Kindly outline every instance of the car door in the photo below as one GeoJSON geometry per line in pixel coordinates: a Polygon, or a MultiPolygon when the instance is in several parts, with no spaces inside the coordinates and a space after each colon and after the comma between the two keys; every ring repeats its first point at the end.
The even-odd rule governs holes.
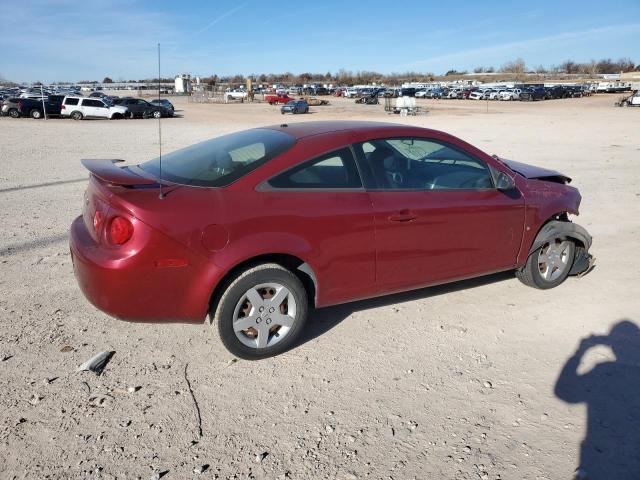
{"type": "Polygon", "coordinates": [[[84,117],[88,117],[93,118],[100,117],[100,105],[102,105],[101,101],[91,98],[83,98],[82,101],[82,112],[84,117]]]}
{"type": "Polygon", "coordinates": [[[146,101],[142,99],[139,99],[135,101],[138,109],[138,111],[142,116],[146,111],[150,112],[159,108],[157,106],[153,106],[146,101]]]}
{"type": "Polygon", "coordinates": [[[375,292],[375,250],[372,206],[368,195],[363,186],[351,149],[347,147],[327,153],[280,173],[258,187],[263,205],[267,205],[272,213],[269,222],[292,238],[303,239],[309,246],[309,261],[318,279],[317,304],[323,306],[373,296],[375,292]]]}
{"type": "Polygon", "coordinates": [[[139,110],[140,110],[136,100],[134,99],[125,99],[119,104],[126,107],[130,113],[130,114],[134,116],[138,116],[140,114],[139,110]]]}
{"type": "Polygon", "coordinates": [[[524,223],[524,201],[518,191],[505,192],[495,189],[491,167],[466,151],[440,140],[421,138],[389,138],[364,142],[354,146],[358,155],[374,210],[376,239],[376,282],[384,292],[423,286],[513,268],[519,251],[524,223]]]}
{"type": "Polygon", "coordinates": [[[105,104],[101,99],[96,101],[96,117],[101,118],[109,118],[110,113],[109,106],[105,104]]]}

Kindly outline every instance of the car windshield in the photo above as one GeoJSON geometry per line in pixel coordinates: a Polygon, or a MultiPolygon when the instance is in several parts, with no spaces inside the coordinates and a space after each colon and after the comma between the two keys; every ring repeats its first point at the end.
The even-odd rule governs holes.
{"type": "MultiPolygon", "coordinates": [[[[292,147],[295,142],[295,138],[283,132],[267,129],[253,129],[219,137],[173,152],[162,157],[162,179],[179,184],[206,187],[222,187],[230,184],[236,180],[292,147]]],[[[160,178],[159,158],[140,164],[138,167],[160,178]]]]}

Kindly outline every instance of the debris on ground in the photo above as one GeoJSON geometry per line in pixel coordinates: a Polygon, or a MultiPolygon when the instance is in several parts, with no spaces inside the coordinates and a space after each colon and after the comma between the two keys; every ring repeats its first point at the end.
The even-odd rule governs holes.
{"type": "Polygon", "coordinates": [[[115,351],[104,351],[99,353],[82,364],[77,368],[76,372],[83,371],[91,371],[99,375],[102,373],[107,364],[111,358],[115,353],[115,351]]]}

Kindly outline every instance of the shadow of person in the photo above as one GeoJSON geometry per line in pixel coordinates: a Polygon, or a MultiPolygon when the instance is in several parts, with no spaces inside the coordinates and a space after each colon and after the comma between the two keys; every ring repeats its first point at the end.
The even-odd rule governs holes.
{"type": "Polygon", "coordinates": [[[574,355],[567,361],[560,374],[555,387],[555,396],[569,403],[587,403],[587,432],[581,446],[580,462],[574,478],[592,480],[609,479],[613,480],[640,479],[640,328],[629,320],[622,320],[613,327],[608,336],[591,336],[583,339],[574,355]],[[609,346],[614,352],[616,360],[598,364],[589,372],[582,374],[576,373],[582,358],[589,349],[597,345],[609,346]]]}

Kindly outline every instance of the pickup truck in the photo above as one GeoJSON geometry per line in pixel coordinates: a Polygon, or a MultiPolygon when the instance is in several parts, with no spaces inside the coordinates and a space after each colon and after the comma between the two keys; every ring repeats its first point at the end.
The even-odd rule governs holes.
{"type": "Polygon", "coordinates": [[[278,104],[285,104],[291,101],[295,100],[296,99],[291,97],[287,94],[285,93],[281,94],[271,95],[266,95],[265,97],[265,101],[271,105],[278,104]]]}
{"type": "Polygon", "coordinates": [[[29,117],[36,119],[44,118],[44,111],[48,115],[61,116],[61,107],[64,96],[56,95],[49,95],[44,101],[44,105],[42,99],[18,98],[17,105],[18,116],[29,117]]]}

